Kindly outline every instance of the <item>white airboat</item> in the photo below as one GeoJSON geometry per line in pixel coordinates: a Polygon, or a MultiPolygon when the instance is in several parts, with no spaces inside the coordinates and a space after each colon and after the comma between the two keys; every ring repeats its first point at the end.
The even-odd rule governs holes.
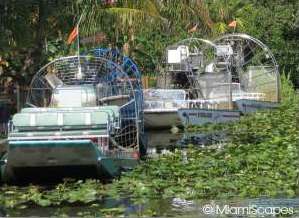
{"type": "Polygon", "coordinates": [[[144,90],[144,119],[146,128],[161,128],[184,125],[198,125],[209,123],[228,122],[238,120],[241,114],[249,113],[261,109],[268,109],[275,108],[280,99],[280,80],[277,63],[269,48],[260,41],[246,34],[231,34],[220,37],[212,42],[207,40],[194,38],[185,39],[171,46],[167,47],[165,57],[165,72],[161,73],[157,89],[150,89],[144,90]]]}

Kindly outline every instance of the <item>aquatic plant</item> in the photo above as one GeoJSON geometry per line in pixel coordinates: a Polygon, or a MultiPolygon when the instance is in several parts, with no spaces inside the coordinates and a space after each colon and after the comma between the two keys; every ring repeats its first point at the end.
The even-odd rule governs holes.
{"type": "Polygon", "coordinates": [[[185,151],[178,150],[171,154],[162,156],[157,159],[149,159],[132,172],[123,176],[120,180],[114,182],[111,186],[121,192],[131,195],[137,199],[150,198],[168,198],[179,197],[193,199],[214,199],[238,197],[258,197],[265,196],[269,197],[286,196],[291,197],[295,195],[298,184],[298,143],[299,137],[297,125],[298,120],[298,97],[288,81],[284,76],[283,83],[282,103],[278,110],[256,113],[242,118],[239,123],[225,124],[213,124],[197,127],[191,127],[187,131],[198,131],[202,132],[223,131],[227,134],[228,140],[224,146],[212,146],[205,149],[196,149],[192,145],[185,151]]]}
{"type": "Polygon", "coordinates": [[[87,204],[101,199],[102,193],[104,189],[102,184],[94,180],[88,180],[84,181],[80,180],[76,182],[71,182],[66,180],[64,183],[59,184],[53,188],[48,188],[31,185],[27,187],[5,186],[1,187],[0,200],[0,204],[7,208],[13,208],[17,207],[22,208],[26,207],[30,204],[33,204],[44,207],[45,206],[52,206],[64,204],[83,203],[87,204]]]}

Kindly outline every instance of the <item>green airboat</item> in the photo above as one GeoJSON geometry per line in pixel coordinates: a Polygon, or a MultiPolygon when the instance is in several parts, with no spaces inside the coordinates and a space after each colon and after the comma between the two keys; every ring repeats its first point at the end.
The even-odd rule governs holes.
{"type": "Polygon", "coordinates": [[[1,179],[5,182],[12,182],[26,179],[31,176],[38,177],[47,177],[54,178],[62,174],[62,177],[76,177],[87,176],[99,178],[103,177],[107,178],[119,175],[122,171],[134,168],[145,151],[143,140],[142,99],[142,87],[132,84],[133,78],[126,73],[121,66],[102,57],[88,56],[73,56],[56,59],[45,66],[33,77],[27,99],[28,107],[15,114],[9,126],[8,142],[7,151],[1,159],[1,179]]]}

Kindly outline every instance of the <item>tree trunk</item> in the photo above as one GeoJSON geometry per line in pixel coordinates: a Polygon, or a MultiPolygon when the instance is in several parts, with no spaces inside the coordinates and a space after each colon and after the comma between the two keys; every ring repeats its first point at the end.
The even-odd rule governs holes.
{"type": "Polygon", "coordinates": [[[36,29],[36,38],[35,40],[36,44],[35,49],[32,55],[33,55],[34,63],[34,70],[37,71],[42,63],[43,62],[42,55],[44,47],[45,37],[45,29],[47,14],[47,0],[40,0],[38,6],[38,21],[36,29]]]}

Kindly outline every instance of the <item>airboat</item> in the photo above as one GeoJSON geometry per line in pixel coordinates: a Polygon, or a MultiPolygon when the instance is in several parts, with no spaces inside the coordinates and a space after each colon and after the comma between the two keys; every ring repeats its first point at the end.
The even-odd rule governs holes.
{"type": "Polygon", "coordinates": [[[213,123],[224,122],[228,122],[238,120],[240,115],[255,112],[259,110],[266,110],[276,108],[280,100],[280,79],[277,62],[269,48],[259,40],[245,34],[229,34],[221,37],[213,41],[216,48],[212,62],[207,63],[214,70],[208,71],[196,71],[199,89],[201,94],[200,98],[204,100],[216,102],[216,107],[208,113],[207,109],[199,109],[181,108],[178,112],[181,119],[184,125],[200,125],[209,122],[213,123]],[[218,66],[224,66],[219,68],[218,66]]]}
{"type": "Polygon", "coordinates": [[[199,59],[203,58],[204,50],[206,55],[205,58],[208,58],[208,53],[213,45],[213,43],[205,39],[193,38],[188,38],[167,47],[163,60],[163,70],[158,77],[158,87],[153,89],[148,89],[144,90],[144,112],[145,128],[164,128],[174,126],[181,126],[181,121],[178,115],[178,108],[188,108],[196,105],[200,107],[204,104],[209,104],[209,108],[214,106],[201,100],[197,101],[198,96],[197,83],[198,82],[194,75],[194,70],[205,66],[202,66],[203,62],[199,59]]]}
{"type": "Polygon", "coordinates": [[[154,128],[159,128],[175,126],[182,126],[185,122],[185,118],[188,114],[188,123],[193,116],[199,118],[201,124],[208,122],[224,122],[239,119],[240,115],[239,111],[230,110],[224,110],[230,106],[226,105],[222,110],[215,110],[219,108],[220,102],[213,98],[205,97],[212,91],[211,88],[219,92],[224,92],[223,85],[219,86],[220,83],[225,84],[229,84],[229,80],[228,76],[224,76],[221,72],[228,72],[228,60],[227,52],[232,52],[228,46],[218,45],[208,40],[196,38],[188,38],[166,48],[165,61],[165,72],[161,73],[159,80],[158,88],[154,89],[144,90],[144,97],[145,105],[144,109],[145,127],[154,128]],[[219,84],[206,88],[212,84],[204,80],[207,73],[211,73],[211,81],[214,82],[218,81],[219,84]]]}
{"type": "Polygon", "coordinates": [[[130,77],[119,64],[103,57],[97,57],[89,55],[82,55],[59,58],[42,67],[33,77],[27,99],[28,108],[23,108],[20,112],[14,115],[9,128],[7,153],[1,158],[1,177],[3,182],[12,182],[24,179],[32,172],[42,173],[55,177],[55,172],[62,172],[62,177],[71,177],[84,176],[100,178],[105,177],[113,177],[119,175],[122,171],[131,169],[137,165],[140,158],[145,152],[145,148],[142,142],[143,130],[143,123],[140,99],[142,99],[142,91],[139,86],[134,85],[130,77]]]}
{"type": "Polygon", "coordinates": [[[244,34],[228,34],[230,35],[225,35],[215,40],[214,43],[221,45],[227,45],[231,47],[233,51],[233,53],[230,58],[230,64],[231,84],[236,84],[236,87],[232,86],[231,93],[234,106],[244,114],[255,112],[262,109],[275,109],[280,101],[280,76],[276,59],[270,49],[261,41],[251,36],[244,34]]]}
{"type": "Polygon", "coordinates": [[[280,89],[280,81],[277,63],[269,48],[260,41],[246,34],[229,34],[212,41],[194,38],[186,39],[168,47],[167,46],[165,58],[165,72],[160,74],[160,83],[157,89],[144,90],[144,98],[145,102],[144,113],[146,127],[169,127],[173,125],[201,125],[207,123],[221,123],[235,121],[239,120],[241,114],[251,113],[261,109],[272,109],[277,107],[279,101],[280,89]]]}

